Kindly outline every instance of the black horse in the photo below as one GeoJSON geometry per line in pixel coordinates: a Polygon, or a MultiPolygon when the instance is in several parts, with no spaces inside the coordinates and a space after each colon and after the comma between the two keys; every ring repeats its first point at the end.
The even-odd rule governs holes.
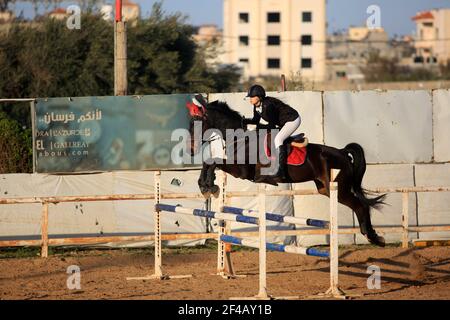
{"type": "MultiPolygon", "coordinates": [[[[369,199],[366,192],[361,185],[366,168],[366,163],[363,149],[358,143],[350,143],[343,150],[323,145],[310,143],[307,147],[307,156],[304,164],[300,166],[294,166],[288,165],[287,172],[287,179],[283,181],[263,181],[267,183],[277,185],[278,182],[287,183],[296,183],[310,181],[314,181],[319,193],[328,196],[330,192],[329,187],[331,169],[341,169],[336,179],[338,183],[338,201],[352,209],[356,213],[362,234],[366,236],[370,242],[379,246],[384,246],[385,242],[383,237],[377,235],[372,225],[370,215],[370,208],[379,208],[384,202],[385,194],[369,199]]],[[[193,104],[187,104],[191,117],[190,128],[190,138],[188,148],[192,156],[206,140],[199,141],[194,135],[194,123],[201,124],[203,134],[207,129],[217,129],[226,140],[226,129],[241,129],[245,132],[247,128],[243,124],[243,117],[224,102],[215,101],[201,106],[193,104]]],[[[260,176],[262,168],[269,165],[263,165],[260,160],[256,164],[238,163],[236,153],[233,161],[226,161],[208,164],[204,162],[198,184],[201,191],[206,197],[218,193],[219,187],[214,184],[215,177],[214,170],[218,168],[238,178],[254,181],[260,176]]],[[[249,146],[248,140],[245,144],[246,160],[248,160],[249,146]]],[[[238,141],[226,141],[227,146],[231,144],[236,145],[238,141]]]]}

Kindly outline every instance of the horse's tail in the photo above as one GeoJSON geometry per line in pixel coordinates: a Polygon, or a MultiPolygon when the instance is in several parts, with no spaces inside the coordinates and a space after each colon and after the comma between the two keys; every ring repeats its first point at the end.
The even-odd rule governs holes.
{"type": "Polygon", "coordinates": [[[383,194],[374,198],[368,198],[367,196],[368,192],[362,188],[362,180],[366,170],[366,162],[363,148],[359,144],[355,143],[350,143],[342,150],[348,155],[346,156],[351,156],[352,160],[353,173],[352,178],[352,184],[353,190],[358,199],[365,204],[369,206],[377,209],[383,204],[385,204],[384,200],[387,194],[383,194]]]}

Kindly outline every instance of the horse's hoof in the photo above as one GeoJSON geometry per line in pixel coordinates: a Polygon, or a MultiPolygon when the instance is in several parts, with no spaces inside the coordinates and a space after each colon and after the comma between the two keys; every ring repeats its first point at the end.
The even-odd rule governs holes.
{"type": "Polygon", "coordinates": [[[217,198],[219,197],[220,193],[220,188],[216,185],[214,185],[210,190],[214,197],[217,198]]]}
{"type": "Polygon", "coordinates": [[[211,192],[207,191],[208,192],[202,192],[202,196],[203,195],[205,199],[209,199],[211,195],[211,192]]]}
{"type": "Polygon", "coordinates": [[[367,237],[369,241],[369,242],[373,244],[381,247],[385,247],[385,241],[384,237],[374,234],[373,236],[369,237],[367,237]]]}

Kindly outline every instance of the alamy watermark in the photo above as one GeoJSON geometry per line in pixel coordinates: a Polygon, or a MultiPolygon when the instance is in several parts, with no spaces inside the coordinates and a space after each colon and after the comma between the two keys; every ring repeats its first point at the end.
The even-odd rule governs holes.
{"type": "Polygon", "coordinates": [[[200,165],[204,163],[209,164],[261,164],[261,175],[269,175],[273,174],[278,165],[278,157],[274,143],[274,138],[278,133],[279,129],[262,129],[255,131],[240,129],[225,129],[225,138],[219,129],[209,129],[203,130],[203,123],[200,121],[195,121],[190,130],[180,128],[172,131],[171,141],[178,143],[172,148],[171,159],[174,164],[196,164],[200,165]],[[211,148],[203,148],[203,144],[208,144],[211,148]],[[270,150],[271,157],[266,154],[267,150],[270,150]],[[271,139],[267,139],[269,132],[271,139]]]}
{"type": "Polygon", "coordinates": [[[79,266],[75,265],[70,265],[67,269],[66,273],[69,274],[69,275],[66,282],[67,288],[70,290],[80,290],[81,288],[81,271],[79,266]]]}
{"type": "Polygon", "coordinates": [[[66,24],[67,28],[71,30],[80,30],[81,28],[81,8],[77,5],[71,5],[66,9],[66,13],[69,15],[67,19],[66,24]]]}
{"type": "Polygon", "coordinates": [[[377,289],[381,289],[381,268],[375,265],[370,265],[367,269],[366,273],[370,275],[367,280],[367,288],[371,290],[377,289]]]}
{"type": "Polygon", "coordinates": [[[381,8],[377,5],[371,5],[367,8],[366,13],[370,15],[367,19],[366,24],[367,28],[371,30],[377,29],[381,28],[381,8]]]}

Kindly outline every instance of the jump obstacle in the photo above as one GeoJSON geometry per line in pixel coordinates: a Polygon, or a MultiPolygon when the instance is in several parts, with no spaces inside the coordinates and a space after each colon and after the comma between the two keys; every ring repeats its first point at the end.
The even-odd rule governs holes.
{"type": "Polygon", "coordinates": [[[251,299],[269,299],[270,297],[267,292],[266,269],[266,250],[306,255],[326,258],[330,258],[330,289],[323,296],[328,296],[340,298],[346,297],[338,287],[338,277],[337,200],[337,184],[334,180],[339,171],[332,170],[332,178],[330,184],[330,222],[321,220],[284,216],[279,214],[266,212],[266,185],[258,185],[259,211],[249,210],[224,205],[227,198],[225,192],[226,177],[225,173],[219,177],[221,188],[217,211],[188,208],[160,203],[161,193],[160,171],[155,172],[155,274],[148,276],[127,278],[127,280],[158,279],[183,278],[193,276],[187,275],[170,276],[162,273],[161,235],[161,212],[167,212],[197,216],[219,220],[218,245],[218,274],[226,278],[235,277],[232,266],[230,252],[225,247],[232,244],[255,248],[259,248],[259,294],[251,299]],[[292,224],[330,229],[330,252],[321,251],[316,249],[270,243],[266,242],[266,220],[292,224]],[[259,225],[259,240],[243,239],[230,235],[229,221],[259,225]],[[226,261],[229,265],[226,271],[226,261]]]}
{"type": "MultiPolygon", "coordinates": [[[[155,206],[156,210],[168,212],[178,213],[216,219],[239,222],[259,225],[259,219],[255,217],[249,217],[244,215],[243,213],[239,214],[231,214],[199,209],[194,209],[178,206],[163,204],[156,204],[155,206]]],[[[313,248],[306,248],[294,246],[289,246],[270,243],[266,243],[266,250],[300,254],[321,257],[329,257],[329,253],[320,251],[313,248]]],[[[227,243],[246,246],[255,248],[259,248],[259,242],[249,239],[243,239],[227,235],[222,235],[220,240],[227,243]]],[[[282,215],[272,214],[274,216],[278,216],[271,219],[271,220],[278,221],[282,215]]],[[[244,211],[243,209],[233,208],[235,212],[240,211],[244,211]]],[[[320,222],[324,224],[324,221],[320,222]]]]}

